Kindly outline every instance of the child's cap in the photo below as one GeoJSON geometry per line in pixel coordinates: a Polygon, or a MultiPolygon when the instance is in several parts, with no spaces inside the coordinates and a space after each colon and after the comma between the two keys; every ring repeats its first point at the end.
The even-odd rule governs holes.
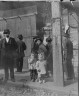
{"type": "Polygon", "coordinates": [[[51,42],[52,40],[49,36],[46,40],[46,42],[51,42]]]}

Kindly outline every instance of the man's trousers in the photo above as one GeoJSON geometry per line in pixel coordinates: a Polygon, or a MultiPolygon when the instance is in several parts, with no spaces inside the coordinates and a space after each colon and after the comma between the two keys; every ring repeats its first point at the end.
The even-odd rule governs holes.
{"type": "Polygon", "coordinates": [[[3,59],[4,69],[5,75],[5,79],[9,79],[9,69],[10,71],[10,78],[13,79],[14,79],[14,59],[13,58],[5,57],[3,59]]]}
{"type": "Polygon", "coordinates": [[[17,60],[17,70],[18,72],[22,72],[23,64],[23,57],[19,58],[17,60]]]}

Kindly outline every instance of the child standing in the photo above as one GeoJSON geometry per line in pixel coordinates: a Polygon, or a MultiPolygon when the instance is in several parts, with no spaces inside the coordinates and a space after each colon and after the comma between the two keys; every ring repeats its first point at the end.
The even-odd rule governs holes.
{"type": "Polygon", "coordinates": [[[28,59],[29,68],[30,72],[30,76],[32,81],[35,82],[35,81],[37,77],[36,62],[36,60],[34,52],[32,52],[30,57],[28,59]]]}
{"type": "Polygon", "coordinates": [[[46,61],[44,57],[45,57],[44,54],[44,53],[41,49],[38,53],[38,61],[36,63],[36,68],[38,73],[38,77],[39,83],[45,83],[44,76],[45,78],[46,70],[46,61]]]}

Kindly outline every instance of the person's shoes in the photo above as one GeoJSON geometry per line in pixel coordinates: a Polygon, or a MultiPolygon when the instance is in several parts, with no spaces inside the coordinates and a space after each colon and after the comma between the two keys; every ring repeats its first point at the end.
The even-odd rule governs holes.
{"type": "Polygon", "coordinates": [[[12,82],[15,82],[15,79],[11,79],[12,82]]]}
{"type": "Polygon", "coordinates": [[[41,81],[44,83],[45,83],[45,80],[41,81]]]}
{"type": "Polygon", "coordinates": [[[39,81],[40,85],[42,82],[40,79],[39,81]]]}

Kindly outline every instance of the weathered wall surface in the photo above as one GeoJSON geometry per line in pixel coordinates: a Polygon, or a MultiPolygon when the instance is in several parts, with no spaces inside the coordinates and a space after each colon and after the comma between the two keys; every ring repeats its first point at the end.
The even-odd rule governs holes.
{"type": "Polygon", "coordinates": [[[24,64],[24,68],[28,68],[28,64],[27,61],[29,54],[30,56],[31,48],[32,40],[32,36],[35,36],[36,34],[36,11],[37,13],[36,8],[34,5],[34,7],[28,8],[21,8],[17,9],[7,10],[3,12],[3,16],[1,16],[6,18],[6,20],[0,20],[0,29],[2,32],[5,28],[9,28],[11,32],[11,36],[17,39],[18,34],[22,34],[24,38],[24,40],[27,46],[27,50],[25,52],[24,64]],[[14,18],[9,18],[9,17],[13,17],[14,18]],[[20,18],[18,16],[19,14],[20,18]],[[26,16],[23,16],[24,15],[26,16]]]}
{"type": "Polygon", "coordinates": [[[36,26],[38,30],[45,26],[46,23],[51,22],[51,3],[50,2],[42,1],[39,2],[37,1],[38,2],[34,1],[33,2],[31,1],[32,2],[26,1],[28,2],[24,1],[26,2],[21,1],[23,2],[13,1],[14,2],[10,1],[12,2],[8,1],[9,2],[5,1],[6,2],[0,2],[0,13],[1,13],[0,16],[3,16],[1,15],[3,12],[1,11],[8,10],[19,8],[27,7],[36,5],[37,7],[37,12],[38,14],[36,16],[36,24],[37,22],[36,26]]]}

